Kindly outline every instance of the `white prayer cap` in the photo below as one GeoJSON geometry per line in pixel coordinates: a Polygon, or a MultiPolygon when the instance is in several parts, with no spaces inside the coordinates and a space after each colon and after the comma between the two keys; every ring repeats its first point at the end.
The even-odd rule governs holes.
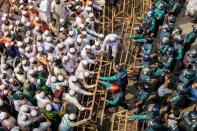
{"type": "Polygon", "coordinates": [[[26,52],[30,51],[30,47],[28,45],[25,49],[26,52]]]}
{"type": "Polygon", "coordinates": [[[62,43],[58,43],[57,46],[59,48],[63,48],[63,44],[62,43]]]}
{"type": "Polygon", "coordinates": [[[75,120],[76,116],[75,114],[71,114],[67,117],[72,121],[75,120]]]}
{"type": "Polygon", "coordinates": [[[57,80],[58,79],[54,76],[52,76],[50,80],[51,80],[52,83],[55,83],[57,80]]]}
{"type": "Polygon", "coordinates": [[[41,65],[39,65],[37,70],[39,71],[39,72],[44,70],[44,67],[41,65]]]}
{"type": "Polygon", "coordinates": [[[17,42],[17,46],[21,47],[22,45],[23,47],[23,43],[19,41],[17,42]]]}
{"type": "Polygon", "coordinates": [[[14,26],[11,24],[9,27],[9,29],[11,29],[12,30],[14,26]]]}
{"type": "Polygon", "coordinates": [[[14,44],[13,40],[10,44],[10,46],[13,46],[14,44]]]}
{"type": "Polygon", "coordinates": [[[61,75],[58,75],[58,81],[61,81],[61,83],[64,79],[65,78],[61,75]]]}
{"type": "Polygon", "coordinates": [[[85,26],[86,25],[82,24],[81,23],[80,28],[85,28],[85,26]]]}
{"type": "Polygon", "coordinates": [[[73,31],[69,31],[69,35],[72,36],[74,35],[74,32],[73,31]]]}
{"type": "Polygon", "coordinates": [[[40,27],[39,26],[35,26],[34,29],[37,31],[39,31],[40,27]]]}
{"type": "Polygon", "coordinates": [[[50,32],[48,31],[50,30],[46,30],[43,32],[45,33],[43,34],[48,36],[50,32]]]}
{"type": "Polygon", "coordinates": [[[20,23],[20,21],[18,20],[14,23],[18,26],[20,23]]]}
{"type": "Polygon", "coordinates": [[[65,62],[69,60],[69,57],[68,56],[64,56],[62,60],[65,62]]]}
{"type": "Polygon", "coordinates": [[[57,87],[56,85],[56,90],[60,90],[61,88],[62,87],[58,85],[57,87]]]}
{"type": "Polygon", "coordinates": [[[88,17],[85,21],[85,22],[90,23],[90,19],[88,17]]]}
{"type": "Polygon", "coordinates": [[[95,42],[95,46],[99,46],[101,44],[99,42],[95,42]]]}
{"type": "Polygon", "coordinates": [[[85,10],[88,11],[92,11],[92,8],[90,6],[86,6],[85,10]]]}
{"type": "Polygon", "coordinates": [[[69,42],[69,46],[70,45],[74,44],[74,41],[75,40],[71,39],[67,42],[69,42]]]}
{"type": "Polygon", "coordinates": [[[52,108],[51,104],[47,104],[46,109],[48,111],[52,111],[52,108]]]}
{"type": "Polygon", "coordinates": [[[62,18],[60,18],[60,23],[65,23],[65,20],[62,18]]]}
{"type": "Polygon", "coordinates": [[[87,60],[83,60],[82,63],[84,65],[88,65],[88,61],[87,60]]]}
{"type": "Polygon", "coordinates": [[[77,42],[80,43],[82,42],[82,39],[81,38],[77,38],[77,42]]]}
{"type": "Polygon", "coordinates": [[[2,17],[2,19],[0,20],[5,21],[6,19],[6,17],[2,17]]]}
{"type": "Polygon", "coordinates": [[[100,34],[99,36],[100,38],[104,38],[104,34],[100,34]]]}
{"type": "Polygon", "coordinates": [[[20,72],[20,68],[18,67],[14,69],[15,74],[16,73],[19,73],[20,72]]]}
{"type": "Polygon", "coordinates": [[[48,37],[46,38],[47,42],[51,42],[52,40],[52,38],[50,37],[48,37]]]}
{"type": "Polygon", "coordinates": [[[27,120],[27,116],[24,114],[23,113],[20,117],[20,118],[22,121],[26,121],[27,120]]]}
{"type": "Polygon", "coordinates": [[[30,39],[29,38],[25,38],[24,41],[24,43],[27,43],[25,44],[29,43],[30,39]]]}
{"type": "Polygon", "coordinates": [[[69,52],[73,53],[77,51],[76,50],[75,48],[70,48],[69,52]]]}
{"type": "Polygon", "coordinates": [[[40,92],[39,95],[41,99],[44,99],[45,97],[45,93],[44,92],[40,92]]]}
{"type": "Polygon", "coordinates": [[[87,49],[91,49],[91,46],[90,45],[86,45],[85,48],[87,49]]]}
{"type": "Polygon", "coordinates": [[[90,72],[89,71],[85,71],[84,74],[85,77],[89,77],[90,76],[90,72]]]}
{"type": "Polygon", "coordinates": [[[43,38],[41,36],[37,36],[37,40],[39,41],[43,38]]]}
{"type": "Polygon", "coordinates": [[[42,52],[43,50],[43,48],[42,47],[38,47],[38,52],[42,52]]]}
{"type": "Polygon", "coordinates": [[[29,69],[28,73],[29,75],[33,75],[35,72],[35,70],[33,69],[29,69]]]}
{"type": "Polygon", "coordinates": [[[26,65],[27,64],[27,60],[23,60],[22,63],[22,65],[26,65]]]}
{"type": "Polygon", "coordinates": [[[1,67],[4,71],[7,67],[7,65],[6,64],[2,64],[1,67]]]}
{"type": "Polygon", "coordinates": [[[5,45],[6,49],[8,47],[10,47],[10,43],[6,42],[5,45]]]}
{"type": "Polygon", "coordinates": [[[74,96],[75,95],[75,91],[71,89],[69,92],[70,97],[71,96],[74,96]]]}
{"type": "Polygon", "coordinates": [[[80,0],[75,0],[75,2],[80,2],[80,0]]]}
{"type": "Polygon", "coordinates": [[[73,81],[71,82],[77,82],[78,78],[76,76],[72,76],[71,80],[73,81]]]}
{"type": "Polygon", "coordinates": [[[35,17],[34,20],[35,22],[36,20],[36,22],[40,20],[40,18],[39,17],[35,17]]]}
{"type": "Polygon", "coordinates": [[[26,24],[24,24],[28,27],[31,26],[31,22],[26,22],[26,24]]]}
{"type": "Polygon", "coordinates": [[[20,11],[22,12],[22,15],[26,15],[27,13],[28,12],[24,10],[20,11]]]}
{"type": "Polygon", "coordinates": [[[0,106],[4,105],[3,104],[3,100],[1,98],[0,100],[0,106]]]}
{"type": "Polygon", "coordinates": [[[112,42],[116,41],[115,40],[115,37],[111,36],[110,36],[109,40],[112,42]]]}
{"type": "Polygon", "coordinates": [[[64,30],[64,28],[62,26],[60,29],[60,32],[63,32],[64,30]]]}
{"type": "Polygon", "coordinates": [[[3,17],[7,17],[9,15],[7,13],[3,13],[3,17]]]}
{"type": "Polygon", "coordinates": [[[87,4],[88,5],[92,5],[94,3],[92,1],[88,1],[87,4]]]}
{"type": "Polygon", "coordinates": [[[78,4],[75,8],[76,9],[80,9],[81,8],[78,4]]]}
{"type": "Polygon", "coordinates": [[[9,34],[9,32],[5,31],[4,34],[4,36],[8,36],[9,34]]]}
{"type": "Polygon", "coordinates": [[[87,32],[85,31],[82,32],[83,35],[87,35],[87,32]]]}
{"type": "Polygon", "coordinates": [[[34,59],[36,58],[32,57],[28,60],[32,63],[36,60],[34,59]]]}
{"type": "Polygon", "coordinates": [[[26,33],[26,36],[30,36],[31,35],[31,31],[28,30],[26,33]]]}
{"type": "Polygon", "coordinates": [[[48,46],[46,46],[45,49],[47,51],[51,48],[48,46]]]}
{"type": "Polygon", "coordinates": [[[95,16],[93,15],[95,14],[91,13],[88,15],[90,19],[91,18],[95,16]]]}
{"type": "Polygon", "coordinates": [[[31,116],[35,117],[35,116],[39,115],[38,114],[37,110],[34,110],[34,108],[31,112],[31,116]]]}

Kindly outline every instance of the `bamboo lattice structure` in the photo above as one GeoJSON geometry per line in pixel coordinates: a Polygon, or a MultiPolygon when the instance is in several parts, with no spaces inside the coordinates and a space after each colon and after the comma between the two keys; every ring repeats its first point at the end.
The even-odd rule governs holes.
{"type": "MultiPolygon", "coordinates": [[[[121,43],[118,54],[119,57],[113,62],[106,59],[105,56],[100,56],[99,61],[96,65],[90,65],[90,69],[98,72],[93,76],[91,80],[88,80],[88,83],[95,84],[95,88],[90,91],[94,92],[94,97],[89,97],[83,96],[82,99],[81,104],[86,107],[91,107],[90,111],[79,112],[78,119],[79,120],[86,118],[91,115],[93,119],[85,125],[79,126],[76,130],[83,131],[87,131],[91,130],[93,131],[102,130],[103,125],[104,121],[112,116],[106,113],[105,106],[106,105],[105,101],[107,97],[107,93],[106,89],[98,84],[98,78],[101,76],[108,76],[112,74],[113,66],[114,64],[125,63],[125,66],[129,67],[130,64],[137,63],[136,59],[139,48],[140,47],[133,44],[129,37],[133,32],[133,27],[140,24],[137,18],[143,16],[145,11],[150,8],[150,2],[147,0],[123,0],[118,3],[117,8],[114,8],[108,3],[105,4],[102,11],[96,14],[100,21],[99,32],[103,32],[105,35],[111,33],[115,33],[121,36],[121,43]]],[[[119,112],[114,114],[113,116],[111,129],[116,128],[112,125],[117,125],[116,120],[122,117],[126,119],[124,120],[118,121],[120,124],[117,131],[127,131],[127,111],[123,112],[119,112]]],[[[130,71],[133,72],[133,69],[130,71]]]]}

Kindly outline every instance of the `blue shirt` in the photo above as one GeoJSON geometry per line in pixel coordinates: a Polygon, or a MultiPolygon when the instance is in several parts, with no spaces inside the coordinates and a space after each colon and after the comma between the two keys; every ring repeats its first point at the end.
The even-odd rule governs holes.
{"type": "Polygon", "coordinates": [[[197,89],[192,87],[192,85],[191,85],[188,90],[188,95],[189,97],[188,98],[193,101],[197,101],[197,89]]]}
{"type": "Polygon", "coordinates": [[[167,88],[166,89],[163,85],[161,86],[160,86],[157,92],[160,97],[163,97],[168,94],[172,93],[172,90],[167,88]]]}

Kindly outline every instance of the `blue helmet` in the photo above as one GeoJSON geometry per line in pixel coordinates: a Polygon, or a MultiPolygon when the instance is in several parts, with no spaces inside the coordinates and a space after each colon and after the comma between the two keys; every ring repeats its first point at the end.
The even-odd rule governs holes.
{"type": "Polygon", "coordinates": [[[147,14],[149,16],[153,16],[154,14],[154,9],[150,9],[147,14]]]}
{"type": "Polygon", "coordinates": [[[150,61],[150,56],[146,54],[144,54],[143,59],[143,60],[147,62],[150,61]]]}

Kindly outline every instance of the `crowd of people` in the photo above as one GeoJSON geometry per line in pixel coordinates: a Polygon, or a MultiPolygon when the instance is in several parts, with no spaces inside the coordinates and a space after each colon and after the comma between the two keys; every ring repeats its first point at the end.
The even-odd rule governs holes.
{"type": "MultiPolygon", "coordinates": [[[[1,130],[9,130],[13,131],[24,130],[30,130],[39,131],[50,130],[71,131],[77,126],[85,124],[92,119],[90,115],[88,118],[76,121],[78,113],[92,109],[89,107],[85,107],[81,103],[82,96],[91,97],[94,95],[93,90],[95,87],[95,83],[91,84],[86,80],[98,75],[96,71],[89,67],[98,63],[100,59],[100,54],[106,56],[109,61],[115,61],[117,55],[121,37],[116,34],[109,34],[105,35],[98,32],[99,21],[95,12],[101,11],[105,2],[101,0],[97,1],[85,0],[6,0],[1,3],[2,8],[0,16],[1,29],[0,42],[1,59],[0,68],[0,120],[1,130]]],[[[125,96],[127,92],[128,77],[124,63],[114,66],[115,76],[99,77],[99,86],[105,86],[111,95],[107,98],[106,103],[109,107],[121,106],[129,110],[134,108],[138,108],[136,115],[129,116],[129,119],[136,119],[141,122],[146,130],[156,130],[161,129],[175,131],[182,129],[189,131],[195,131],[197,128],[197,106],[191,111],[180,115],[180,112],[186,107],[196,104],[197,98],[197,84],[196,77],[197,51],[194,49],[190,49],[197,36],[197,26],[193,26],[193,31],[186,36],[182,36],[182,28],[174,28],[175,21],[182,8],[183,0],[155,0],[153,6],[142,19],[142,24],[135,28],[135,32],[131,37],[133,44],[138,44],[141,48],[137,58],[140,60],[140,65],[131,67],[140,69],[136,80],[139,93],[135,94],[135,103],[125,103],[125,96]],[[151,100],[151,96],[155,97],[151,100]]],[[[115,6],[119,0],[109,1],[115,6]]]]}

